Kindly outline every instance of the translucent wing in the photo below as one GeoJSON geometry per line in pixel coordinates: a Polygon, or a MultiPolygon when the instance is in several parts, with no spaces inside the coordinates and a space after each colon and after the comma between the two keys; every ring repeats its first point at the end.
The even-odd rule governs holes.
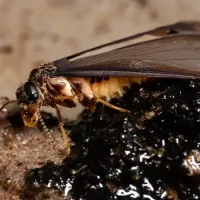
{"type": "Polygon", "coordinates": [[[154,29],[137,34],[133,35],[117,40],[88,49],[74,54],[67,57],[65,58],[68,60],[76,58],[80,56],[82,56],[88,53],[93,53],[98,50],[101,50],[107,47],[116,49],[119,45],[123,46],[127,45],[127,42],[132,43],[138,43],[142,41],[153,39],[159,39],[157,38],[168,36],[166,35],[178,34],[186,32],[200,32],[200,22],[198,21],[182,21],[176,23],[164,26],[158,27],[154,29]]]}
{"type": "Polygon", "coordinates": [[[67,76],[88,77],[92,76],[98,77],[121,76],[139,76],[160,77],[195,78],[200,78],[200,34],[190,33],[182,34],[173,35],[154,40],[149,41],[136,44],[124,47],[103,53],[78,59],[77,60],[69,61],[65,58],[52,63],[57,66],[57,70],[54,76],[67,76]]]}

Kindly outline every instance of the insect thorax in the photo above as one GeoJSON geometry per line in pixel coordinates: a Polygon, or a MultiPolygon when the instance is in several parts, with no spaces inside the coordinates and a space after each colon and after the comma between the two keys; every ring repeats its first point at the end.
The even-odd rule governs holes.
{"type": "Polygon", "coordinates": [[[29,76],[29,80],[28,81],[37,83],[38,85],[38,86],[42,87],[44,83],[45,82],[47,77],[51,76],[56,70],[56,67],[50,64],[43,64],[45,65],[40,65],[39,67],[32,70],[29,76]]]}

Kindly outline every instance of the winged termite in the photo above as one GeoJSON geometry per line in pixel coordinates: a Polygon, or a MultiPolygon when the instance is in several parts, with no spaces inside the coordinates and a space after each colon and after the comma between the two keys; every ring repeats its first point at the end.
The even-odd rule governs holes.
{"type": "Polygon", "coordinates": [[[64,130],[60,111],[58,105],[66,107],[74,107],[79,103],[90,110],[94,110],[97,101],[105,105],[122,112],[127,112],[128,110],[109,104],[110,98],[119,97],[123,94],[125,87],[130,87],[131,84],[140,83],[152,78],[200,78],[200,22],[189,21],[191,22],[183,22],[161,27],[99,46],[75,54],[46,64],[41,65],[37,68],[32,70],[29,76],[28,82],[21,84],[18,88],[16,92],[17,99],[25,125],[32,127],[39,121],[43,122],[39,110],[41,106],[50,106],[56,109],[57,115],[59,120],[59,124],[64,141],[67,148],[67,153],[70,153],[70,141],[64,130]],[[93,53],[97,50],[112,46],[120,44],[122,46],[106,52],[83,57],[80,57],[87,53],[93,53]],[[146,35],[156,36],[156,38],[142,42],[134,43],[137,40],[146,35]],[[124,45],[126,41],[133,41],[134,44],[124,45]]]}

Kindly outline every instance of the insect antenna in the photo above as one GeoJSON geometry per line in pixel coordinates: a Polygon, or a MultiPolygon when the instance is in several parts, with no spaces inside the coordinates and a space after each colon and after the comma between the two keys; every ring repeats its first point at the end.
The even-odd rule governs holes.
{"type": "Polygon", "coordinates": [[[1,106],[0,108],[0,112],[4,111],[3,110],[8,104],[17,102],[17,100],[10,100],[8,101],[1,106]]]}
{"type": "Polygon", "coordinates": [[[50,135],[50,131],[47,127],[43,119],[39,110],[39,109],[36,111],[38,116],[38,120],[40,123],[42,127],[42,128],[44,131],[45,132],[49,135],[50,135]]]}

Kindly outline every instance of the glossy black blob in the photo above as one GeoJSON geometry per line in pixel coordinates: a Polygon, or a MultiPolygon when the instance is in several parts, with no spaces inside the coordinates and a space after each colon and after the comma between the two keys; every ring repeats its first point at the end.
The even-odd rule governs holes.
{"type": "Polygon", "coordinates": [[[35,192],[34,188],[51,187],[62,189],[66,195],[66,199],[75,200],[134,200],[148,199],[165,200],[191,200],[198,199],[200,192],[200,181],[199,176],[188,176],[188,171],[183,165],[185,158],[195,149],[200,149],[200,82],[196,80],[157,79],[138,85],[133,85],[121,99],[113,99],[111,103],[130,110],[131,114],[125,113],[121,113],[105,107],[103,109],[101,104],[95,113],[85,112],[82,116],[84,120],[72,127],[70,136],[74,144],[72,151],[72,157],[66,159],[61,165],[57,165],[50,163],[39,169],[30,170],[26,179],[26,187],[25,192],[32,193],[35,199],[41,194],[35,192]]]}
{"type": "Polygon", "coordinates": [[[29,101],[37,101],[39,96],[38,90],[37,89],[32,83],[28,82],[27,81],[24,85],[24,91],[26,94],[28,102],[29,101]]]}

